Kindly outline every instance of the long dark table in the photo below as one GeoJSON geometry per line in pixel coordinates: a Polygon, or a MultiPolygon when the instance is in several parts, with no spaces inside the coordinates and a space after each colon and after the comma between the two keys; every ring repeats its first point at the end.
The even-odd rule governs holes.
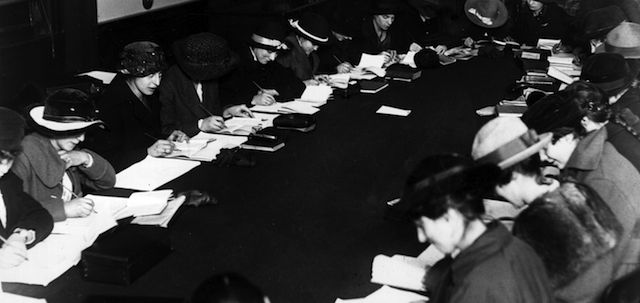
{"type": "Polygon", "coordinates": [[[474,110],[498,102],[508,86],[523,73],[510,58],[494,59],[480,57],[424,72],[421,78],[411,83],[391,82],[389,87],[376,94],[357,94],[345,99],[339,94],[316,114],[317,128],[309,133],[289,132],[286,147],[274,153],[256,152],[257,165],[253,167],[220,167],[208,162],[164,186],[178,191],[193,188],[208,190],[220,201],[220,205],[185,209],[170,224],[169,231],[174,252],[128,287],[82,281],[80,265],[72,268],[45,288],[11,284],[4,286],[9,291],[47,298],[50,303],[82,302],[89,295],[106,295],[176,297],[187,296],[201,280],[213,274],[231,271],[240,273],[261,287],[273,302],[332,302],[337,298],[364,297],[379,287],[369,282],[372,258],[378,254],[396,254],[417,255],[427,246],[417,243],[414,226],[385,218],[386,202],[399,196],[406,175],[419,160],[430,154],[454,152],[468,154],[475,131],[488,119],[478,117],[474,110]],[[407,118],[374,113],[382,104],[412,110],[407,118]]]}

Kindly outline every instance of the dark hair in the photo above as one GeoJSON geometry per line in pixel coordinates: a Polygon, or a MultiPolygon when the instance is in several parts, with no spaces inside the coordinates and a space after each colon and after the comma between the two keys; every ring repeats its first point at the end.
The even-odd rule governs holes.
{"type": "Polygon", "coordinates": [[[260,289],[241,275],[234,273],[225,273],[210,277],[202,282],[195,290],[191,298],[191,303],[264,303],[264,295],[260,289]]]}
{"type": "Polygon", "coordinates": [[[440,218],[450,208],[458,211],[468,220],[477,219],[485,213],[482,194],[486,192],[490,183],[498,174],[499,168],[493,164],[488,164],[477,166],[469,159],[459,155],[451,154],[449,155],[438,155],[425,158],[414,170],[407,179],[402,199],[402,203],[406,204],[408,217],[413,220],[423,216],[432,219],[440,218]]]}
{"type": "Polygon", "coordinates": [[[507,168],[502,169],[496,179],[495,185],[501,186],[510,183],[513,177],[513,174],[516,172],[523,175],[533,177],[537,179],[542,177],[540,174],[540,169],[542,162],[538,153],[536,153],[531,156],[507,168]]]}
{"type": "Polygon", "coordinates": [[[605,93],[600,89],[592,84],[584,81],[576,81],[568,86],[565,90],[569,100],[577,104],[584,116],[585,116],[595,122],[606,122],[611,116],[611,110],[609,106],[608,101],[605,97],[605,93]]]}

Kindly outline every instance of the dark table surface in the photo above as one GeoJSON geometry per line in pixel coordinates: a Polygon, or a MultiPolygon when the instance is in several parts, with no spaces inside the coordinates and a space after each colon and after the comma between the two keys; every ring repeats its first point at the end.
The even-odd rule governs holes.
{"type": "Polygon", "coordinates": [[[46,287],[4,284],[7,291],[47,298],[50,303],[82,302],[89,295],[185,297],[205,278],[213,274],[231,271],[240,273],[262,288],[273,302],[334,302],[336,298],[364,297],[380,286],[369,282],[373,257],[378,254],[395,254],[418,255],[426,246],[417,242],[412,224],[385,219],[386,201],[399,197],[405,177],[414,165],[426,155],[453,152],[468,154],[474,134],[487,119],[478,117],[474,110],[500,101],[507,87],[522,74],[511,58],[494,59],[479,57],[472,60],[424,71],[421,78],[410,83],[394,82],[377,94],[358,94],[343,99],[339,94],[316,114],[317,128],[309,133],[289,133],[286,147],[274,153],[254,152],[258,164],[254,167],[219,167],[211,163],[205,163],[163,187],[178,191],[193,188],[207,190],[220,201],[220,205],[183,209],[168,228],[174,252],[128,287],[83,281],[80,266],[75,266],[46,287]],[[407,118],[374,113],[382,104],[412,110],[407,118]]]}

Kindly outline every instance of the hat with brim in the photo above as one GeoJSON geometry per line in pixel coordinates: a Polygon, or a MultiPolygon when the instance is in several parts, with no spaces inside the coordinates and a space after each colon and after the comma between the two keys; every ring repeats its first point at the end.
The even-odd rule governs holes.
{"type": "Polygon", "coordinates": [[[93,127],[104,127],[103,121],[97,119],[97,110],[87,95],[80,91],[75,89],[63,89],[55,92],[45,99],[45,105],[35,105],[29,108],[29,117],[37,131],[52,136],[70,136],[82,133],[93,127]]]}
{"type": "Polygon", "coordinates": [[[617,6],[612,5],[588,12],[584,17],[582,22],[583,24],[583,30],[584,38],[589,39],[603,38],[605,35],[625,20],[626,17],[623,11],[617,6]]]}
{"type": "Polygon", "coordinates": [[[396,0],[374,0],[371,7],[370,14],[373,15],[393,15],[398,13],[398,10],[399,6],[396,0]]]}
{"type": "Polygon", "coordinates": [[[631,72],[627,63],[622,55],[614,53],[598,53],[589,57],[583,65],[580,78],[598,87],[608,93],[614,93],[629,86],[633,81],[635,75],[631,72]]]}
{"type": "Polygon", "coordinates": [[[194,81],[205,81],[217,79],[234,69],[239,61],[239,57],[229,48],[226,40],[214,34],[206,32],[192,35],[182,40],[177,41],[173,45],[174,54],[180,68],[194,81]]]}
{"type": "Polygon", "coordinates": [[[571,100],[571,95],[565,90],[546,96],[539,100],[534,104],[528,107],[527,111],[522,115],[521,119],[529,128],[534,130],[539,133],[549,132],[559,128],[568,127],[573,129],[577,129],[581,128],[581,118],[585,115],[585,111],[578,103],[571,100]]]}
{"type": "Polygon", "coordinates": [[[503,2],[499,0],[467,0],[464,7],[465,13],[468,19],[473,23],[479,26],[487,28],[496,28],[505,24],[508,18],[508,12],[503,2]]]}
{"type": "Polygon", "coordinates": [[[623,22],[613,29],[607,34],[604,46],[604,50],[609,53],[616,53],[621,55],[627,59],[640,59],[640,24],[629,22],[623,22]]]}
{"type": "Polygon", "coordinates": [[[326,20],[321,16],[316,14],[308,13],[302,16],[299,20],[288,20],[291,26],[297,34],[302,36],[315,44],[322,45],[329,43],[329,40],[331,33],[329,26],[326,20]]]}
{"type": "Polygon", "coordinates": [[[282,52],[286,51],[290,49],[285,40],[286,36],[286,32],[285,27],[281,24],[274,21],[270,21],[263,24],[261,24],[253,33],[250,37],[248,42],[250,46],[276,52],[282,52]]]}
{"type": "Polygon", "coordinates": [[[536,154],[552,141],[552,133],[546,133],[539,135],[533,130],[528,129],[526,125],[518,118],[510,117],[499,117],[493,119],[486,124],[479,130],[474,139],[472,147],[472,157],[479,163],[490,163],[498,165],[502,169],[510,167],[536,154]]]}

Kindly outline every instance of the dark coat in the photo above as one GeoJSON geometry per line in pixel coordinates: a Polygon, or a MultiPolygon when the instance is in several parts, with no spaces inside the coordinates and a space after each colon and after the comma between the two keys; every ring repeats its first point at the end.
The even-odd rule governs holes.
{"type": "Polygon", "coordinates": [[[358,49],[358,53],[378,54],[384,51],[391,50],[395,50],[399,53],[405,53],[407,52],[412,41],[408,32],[403,28],[402,24],[396,23],[394,22],[387,32],[385,40],[381,41],[379,40],[374,27],[372,17],[368,17],[363,20],[360,32],[354,36],[354,43],[358,49]]]}
{"type": "Polygon", "coordinates": [[[266,64],[262,64],[255,59],[249,47],[247,47],[240,53],[240,61],[239,65],[231,74],[220,79],[221,97],[229,103],[238,104],[247,104],[249,107],[253,96],[259,92],[254,82],[264,89],[275,89],[280,95],[275,98],[278,100],[289,100],[300,97],[305,88],[304,83],[296,77],[292,70],[288,69],[273,61],[266,64]]]}
{"type": "Polygon", "coordinates": [[[53,220],[50,214],[33,198],[22,190],[22,181],[13,172],[7,172],[0,180],[0,192],[5,205],[7,218],[5,227],[0,224],[0,233],[5,239],[9,237],[17,227],[28,230],[33,230],[35,233],[35,241],[27,245],[30,247],[45,239],[51,232],[53,227],[53,220]]]}
{"type": "Polygon", "coordinates": [[[535,16],[533,14],[526,4],[521,6],[515,19],[513,31],[513,35],[518,43],[536,46],[539,38],[560,39],[564,39],[568,37],[569,33],[569,28],[572,21],[569,15],[562,9],[553,3],[546,3],[543,7],[539,15],[535,16]]]}
{"type": "Polygon", "coordinates": [[[196,91],[195,84],[177,65],[173,65],[164,74],[159,89],[159,98],[161,106],[160,112],[161,128],[163,133],[170,133],[174,130],[181,130],[190,137],[199,133],[198,120],[214,115],[221,116],[224,106],[219,95],[219,86],[217,80],[202,82],[202,86],[203,94],[201,103],[196,91]]]}
{"type": "Polygon", "coordinates": [[[307,56],[303,49],[301,47],[294,32],[288,36],[285,39],[291,48],[289,51],[277,57],[276,62],[288,69],[291,69],[298,78],[303,81],[312,79],[318,70],[320,64],[320,60],[317,54],[313,52],[307,56]]]}
{"type": "Polygon", "coordinates": [[[153,144],[156,140],[152,138],[165,138],[168,134],[161,133],[160,108],[158,100],[153,96],[145,97],[147,104],[146,106],[131,90],[127,84],[123,75],[118,74],[106,89],[97,104],[100,118],[107,126],[107,130],[98,130],[91,138],[90,147],[103,156],[118,170],[125,168],[145,157],[147,153],[146,149],[153,144]]]}
{"type": "Polygon", "coordinates": [[[465,249],[453,259],[446,258],[439,262],[433,267],[442,267],[441,262],[451,262],[441,279],[434,284],[429,302],[442,303],[446,302],[507,303],[513,303],[534,302],[538,303],[553,302],[552,291],[542,262],[531,247],[519,239],[513,237],[501,223],[495,221],[487,225],[487,230],[470,246],[465,249]]]}
{"type": "Polygon", "coordinates": [[[114,168],[104,158],[89,150],[83,150],[91,155],[93,159],[93,165],[90,167],[76,166],[66,169],[66,164],[60,157],[48,138],[36,133],[25,136],[22,142],[23,151],[15,160],[11,170],[22,179],[24,191],[31,195],[47,209],[55,221],[64,221],[66,217],[62,197],[63,188],[61,184],[65,171],[71,180],[75,194],[79,196],[83,196],[83,189],[98,190],[104,190],[112,188],[116,180],[114,168]]]}
{"type": "Polygon", "coordinates": [[[532,247],[543,260],[559,302],[596,301],[604,289],[610,284],[618,263],[613,249],[618,245],[622,231],[622,227],[608,205],[590,187],[566,181],[557,189],[537,199],[518,215],[514,223],[513,233],[532,247]]]}

